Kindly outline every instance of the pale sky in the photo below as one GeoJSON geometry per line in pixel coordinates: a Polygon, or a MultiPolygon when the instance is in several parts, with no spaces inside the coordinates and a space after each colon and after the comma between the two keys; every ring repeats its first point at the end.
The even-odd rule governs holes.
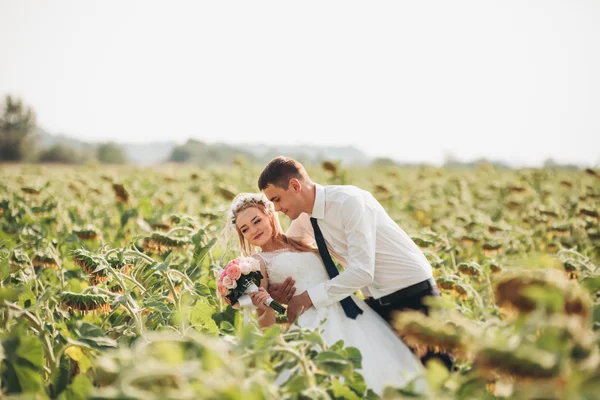
{"type": "Polygon", "coordinates": [[[441,162],[446,152],[466,161],[482,156],[522,165],[540,165],[546,158],[592,166],[600,166],[600,0],[484,1],[248,1],[66,1],[0,0],[0,95],[17,94],[35,109],[41,128],[91,141],[143,142],[172,140],[182,143],[190,137],[209,142],[295,144],[354,145],[372,156],[390,157],[402,161],[441,162]]]}

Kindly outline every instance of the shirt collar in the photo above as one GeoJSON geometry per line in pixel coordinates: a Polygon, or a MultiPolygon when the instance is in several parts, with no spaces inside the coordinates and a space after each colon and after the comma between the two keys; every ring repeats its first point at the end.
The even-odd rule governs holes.
{"type": "Polygon", "coordinates": [[[318,219],[324,219],[325,215],[325,188],[319,184],[315,184],[316,190],[314,203],[312,212],[311,217],[318,219]]]}

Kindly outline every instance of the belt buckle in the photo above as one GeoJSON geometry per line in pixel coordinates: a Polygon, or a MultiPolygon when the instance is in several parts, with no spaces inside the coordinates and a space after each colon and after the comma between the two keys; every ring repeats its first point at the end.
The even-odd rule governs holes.
{"type": "Polygon", "coordinates": [[[377,299],[377,302],[382,306],[386,306],[392,303],[390,302],[392,301],[385,302],[381,300],[387,296],[384,296],[384,297],[377,299]]]}

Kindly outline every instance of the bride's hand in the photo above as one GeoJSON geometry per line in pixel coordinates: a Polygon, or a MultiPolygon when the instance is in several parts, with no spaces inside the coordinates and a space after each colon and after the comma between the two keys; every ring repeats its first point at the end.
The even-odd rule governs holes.
{"type": "Polygon", "coordinates": [[[265,289],[261,287],[258,291],[250,294],[250,297],[253,303],[257,308],[265,310],[269,309],[270,307],[265,304],[265,301],[269,299],[271,296],[265,289]]]}

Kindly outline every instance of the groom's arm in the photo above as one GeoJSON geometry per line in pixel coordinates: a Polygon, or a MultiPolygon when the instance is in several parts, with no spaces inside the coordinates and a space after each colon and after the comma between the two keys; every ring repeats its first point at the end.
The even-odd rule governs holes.
{"type": "Polygon", "coordinates": [[[322,283],[307,290],[314,307],[318,309],[335,303],[349,296],[359,289],[372,283],[374,275],[375,255],[376,221],[377,216],[376,209],[366,203],[364,198],[357,196],[346,199],[341,208],[339,217],[342,222],[347,240],[348,250],[348,256],[346,262],[347,268],[333,279],[322,283]]]}

